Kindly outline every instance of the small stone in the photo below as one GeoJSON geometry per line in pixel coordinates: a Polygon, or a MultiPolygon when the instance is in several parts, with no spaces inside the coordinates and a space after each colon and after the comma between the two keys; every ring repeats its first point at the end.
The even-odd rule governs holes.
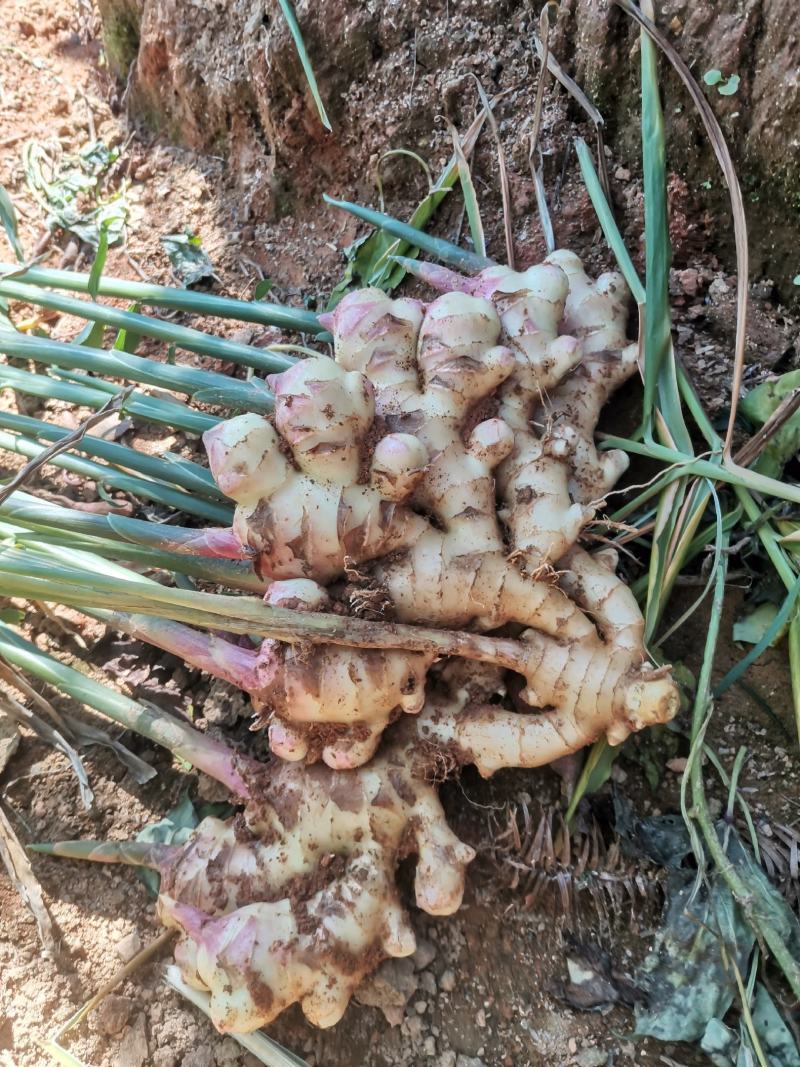
{"type": "Polygon", "coordinates": [[[457,1056],[455,1067],[485,1067],[485,1065],[479,1057],[472,1057],[461,1054],[457,1056]]]}
{"type": "Polygon", "coordinates": [[[424,971],[420,976],[420,986],[423,992],[432,997],[436,997],[437,989],[436,980],[433,974],[429,971],[424,971]]]}
{"type": "Polygon", "coordinates": [[[4,769],[8,762],[14,754],[19,744],[20,736],[15,722],[8,716],[0,712],[0,773],[4,769]]]}
{"type": "Polygon", "coordinates": [[[567,1046],[569,1053],[573,1055],[577,1052],[577,1041],[574,1037],[570,1037],[568,1041],[567,1046]]]}
{"type": "Polygon", "coordinates": [[[420,938],[417,943],[417,947],[412,957],[416,971],[424,970],[432,963],[436,956],[437,951],[435,946],[429,941],[420,938]]]}
{"type": "Polygon", "coordinates": [[[578,1054],[574,1062],[577,1067],[604,1067],[608,1060],[608,1054],[595,1046],[594,1048],[585,1048],[578,1054]]]}
{"type": "Polygon", "coordinates": [[[413,1015],[406,1018],[403,1025],[413,1042],[418,1042],[422,1036],[424,1025],[423,1021],[419,1015],[413,1015]]]}
{"type": "Polygon", "coordinates": [[[456,977],[454,971],[451,969],[446,969],[439,978],[439,986],[441,990],[448,993],[454,990],[456,982],[456,977]]]}
{"type": "Polygon", "coordinates": [[[178,1054],[171,1048],[167,1047],[163,1047],[156,1050],[152,1057],[152,1063],[153,1067],[177,1067],[178,1063],[178,1054]]]}
{"type": "Polygon", "coordinates": [[[120,1041],[113,1062],[113,1067],[141,1067],[150,1062],[150,1057],[145,1026],[144,1014],[139,1014],[131,1026],[126,1029],[120,1041]]]}
{"type": "Polygon", "coordinates": [[[692,296],[696,296],[699,290],[700,284],[700,275],[698,270],[692,268],[688,268],[678,272],[677,277],[683,292],[687,295],[692,296]]]}
{"type": "Polygon", "coordinates": [[[95,1010],[93,1019],[94,1027],[101,1033],[107,1036],[113,1036],[121,1033],[129,1021],[136,1003],[132,998],[116,995],[112,993],[105,997],[95,1010]]]}
{"type": "Polygon", "coordinates": [[[418,1015],[423,1015],[427,1010],[428,1006],[427,1002],[423,1000],[415,1001],[414,1008],[418,1015]]]}
{"type": "Polygon", "coordinates": [[[482,1028],[486,1028],[486,1014],[483,1008],[480,1008],[476,1014],[476,1023],[478,1027],[482,1028]]]}
{"type": "Polygon", "coordinates": [[[129,962],[141,949],[141,939],[136,931],[132,931],[117,941],[114,947],[117,954],[124,963],[129,962]]]}
{"type": "Polygon", "coordinates": [[[456,1053],[452,1050],[448,1049],[440,1054],[437,1060],[436,1067],[456,1067],[456,1053]]]}
{"type": "Polygon", "coordinates": [[[211,1049],[207,1046],[202,1046],[191,1050],[185,1055],[181,1061],[181,1067],[214,1067],[214,1057],[211,1049]]]}
{"type": "Polygon", "coordinates": [[[666,761],[666,767],[672,772],[678,774],[683,774],[688,764],[687,758],[681,757],[675,757],[677,758],[672,758],[666,761]]]}
{"type": "Polygon", "coordinates": [[[614,177],[618,180],[626,182],[630,180],[631,174],[630,170],[621,166],[615,169],[614,177]]]}
{"type": "Polygon", "coordinates": [[[403,1020],[405,1007],[418,986],[411,957],[387,960],[359,986],[354,996],[358,1002],[367,1006],[378,1007],[392,1026],[398,1026],[403,1020]]]}
{"type": "Polygon", "coordinates": [[[214,1060],[217,1067],[236,1067],[240,1062],[241,1047],[234,1040],[230,1039],[225,1039],[222,1044],[217,1047],[214,1053],[214,1060]]]}
{"type": "Polygon", "coordinates": [[[436,1055],[436,1045],[434,1037],[428,1035],[423,1044],[424,1055],[432,1057],[436,1055]]]}

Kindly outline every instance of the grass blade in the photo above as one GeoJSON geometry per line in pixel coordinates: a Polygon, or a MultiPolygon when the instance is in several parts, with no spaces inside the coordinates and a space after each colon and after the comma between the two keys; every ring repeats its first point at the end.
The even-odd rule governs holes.
{"type": "MultiPolygon", "coordinates": [[[[172,460],[152,456],[121,444],[85,434],[73,448],[88,455],[97,457],[109,463],[164,482],[175,485],[213,500],[227,502],[228,498],[217,487],[209,470],[191,461],[176,458],[172,460]]],[[[70,430],[29,417],[0,411],[0,429],[10,430],[29,437],[51,441],[58,441],[69,435],[70,430]]]]}
{"type": "MultiPolygon", "coordinates": [[[[279,372],[292,364],[294,360],[270,351],[216,337],[202,331],[167,322],[129,310],[125,311],[92,302],[60,295],[38,287],[10,281],[0,281],[0,295],[20,300],[115,328],[124,333],[126,345],[134,337],[151,337],[190,351],[268,372],[279,372]]],[[[128,347],[123,351],[132,352],[134,348],[128,347]]],[[[99,251],[93,269],[99,260],[99,251]]],[[[99,276],[94,284],[99,286],[99,276]]]]}
{"type": "Polygon", "coordinates": [[[0,351],[8,355],[66,368],[86,370],[109,377],[126,379],[191,395],[213,388],[218,403],[235,408],[266,413],[272,410],[272,397],[264,383],[257,379],[240,381],[215,372],[168,364],[121,352],[111,352],[42,339],[0,332],[0,351]]]}
{"type": "Polygon", "coordinates": [[[621,235],[604,192],[587,145],[582,138],[576,138],[574,142],[582,176],[605,237],[613,252],[620,270],[623,274],[636,303],[641,306],[645,305],[646,294],[621,235]]]}
{"type": "MultiPolygon", "coordinates": [[[[105,464],[101,464],[64,453],[50,458],[47,464],[67,470],[94,481],[101,485],[106,484],[114,488],[211,521],[227,525],[232,521],[233,509],[221,503],[203,499],[160,482],[127,474],[105,464]]],[[[47,449],[28,438],[0,430],[0,449],[31,458],[37,457],[47,449]]]]}
{"type": "MultiPolygon", "coordinates": [[[[87,375],[68,375],[59,368],[54,368],[60,375],[57,379],[46,373],[38,374],[0,363],[0,388],[7,387],[24,394],[62,400],[68,403],[100,409],[107,402],[109,393],[114,394],[122,391],[122,387],[87,375]]],[[[124,403],[120,410],[145,421],[164,425],[198,435],[219,423],[220,419],[192,409],[178,401],[152,397],[135,390],[124,403]]]]}
{"type": "Polygon", "coordinates": [[[493,260],[463,249],[447,240],[427,234],[411,225],[377,211],[345,201],[336,200],[323,193],[324,201],[351,214],[375,227],[384,229],[393,236],[417,248],[451,266],[468,272],[475,273],[494,264],[493,260]]]}
{"type": "Polygon", "coordinates": [[[24,251],[19,240],[16,213],[11,199],[4,186],[0,183],[0,218],[8,240],[15,255],[20,262],[24,261],[24,251]]]}
{"type": "Polygon", "coordinates": [[[448,123],[451,135],[455,157],[473,245],[478,256],[485,259],[486,255],[485,236],[475,189],[472,179],[469,164],[463,151],[458,133],[452,123],[448,123]]]}
{"type": "MultiPolygon", "coordinates": [[[[260,301],[248,301],[218,296],[214,294],[131,280],[103,277],[98,281],[97,294],[134,301],[142,305],[168,308],[195,314],[234,319],[305,333],[318,334],[324,332],[315,313],[260,301]]],[[[13,280],[22,284],[42,287],[46,286],[78,292],[89,292],[90,274],[40,267],[21,268],[12,264],[0,262],[0,280],[13,280]]]]}
{"type": "Polygon", "coordinates": [[[105,224],[100,226],[98,245],[90,271],[88,282],[88,291],[93,300],[97,300],[98,290],[106,260],[109,246],[108,229],[108,225],[105,224]]]}
{"type": "Polygon", "coordinates": [[[328,131],[332,131],[332,127],[322,100],[316,79],[306,47],[292,6],[289,0],[277,0],[289,28],[313,98],[322,124],[328,131]]]}
{"type": "Polygon", "coordinates": [[[800,590],[800,579],[799,577],[784,600],[782,605],[772,622],[756,645],[732,668],[725,675],[713,690],[714,696],[720,696],[729,688],[738,681],[747,670],[773,642],[792,617],[800,590]]]}

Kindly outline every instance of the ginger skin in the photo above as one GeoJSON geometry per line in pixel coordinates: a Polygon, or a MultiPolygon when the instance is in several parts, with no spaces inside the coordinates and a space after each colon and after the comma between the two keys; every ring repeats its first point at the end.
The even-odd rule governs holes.
{"type": "Polygon", "coordinates": [[[473,850],[450,831],[431,780],[458,764],[473,764],[486,776],[504,767],[541,767],[602,737],[617,745],[633,731],[670,720],[679,707],[670,671],[650,664],[643,644],[644,620],[631,592],[617,575],[614,550],[589,553],[577,544],[580,532],[628,464],[624,453],[597,451],[593,434],[603,404],[636,369],[636,348],[625,339],[627,290],[617,274],[590,281],[574,254],[562,251],[521,273],[494,266],[472,279],[420,262],[412,269],[445,294],[427,305],[367,289],[347,295],[325,322],[334,336],[335,359],[308,358],[269,380],[276,397],[274,421],[249,413],[214,427],[204,437],[216,483],[237,503],[233,529],[190,532],[182,550],[251,560],[269,583],[266,603],[305,611],[353,614],[346,586],[355,576],[378,609],[376,627],[391,638],[400,622],[428,628],[427,643],[284,643],[265,639],[258,649],[183,625],[135,616],[114,616],[115,625],[247,690],[277,761],[262,769],[233,755],[218,779],[243,782],[244,812],[232,820],[205,819],[181,845],[110,844],[53,846],[52,851],[108,862],[146,863],[162,872],[159,917],[181,934],[175,956],[188,983],[210,992],[213,1021],[223,1032],[245,1032],[266,1024],[296,1001],[313,1024],[328,1027],[340,1019],[357,984],[382,958],[413,953],[414,935],[394,884],[396,865],[406,854],[417,854],[416,904],[433,915],[457,910],[473,850]],[[512,673],[525,681],[516,704],[509,699],[512,673]]]}
{"type": "MultiPolygon", "coordinates": [[[[592,283],[574,254],[563,250],[521,273],[494,266],[471,280],[423,263],[416,272],[446,292],[428,305],[367,289],[348,294],[326,321],[334,336],[335,360],[312,357],[269,379],[276,397],[274,423],[252,413],[224,422],[204,435],[212,474],[237,505],[233,531],[207,533],[208,551],[252,557],[260,574],[275,580],[265,600],[315,610],[346,610],[335,598],[345,576],[355,569],[374,588],[391,621],[486,633],[512,623],[523,628],[530,654],[523,697],[530,706],[578,716],[558,745],[545,745],[553,759],[605,732],[612,740],[632,723],[665,717],[657,687],[638,684],[644,651],[619,650],[617,633],[604,634],[591,610],[556,575],[565,568],[582,529],[628,463],[623,452],[598,452],[592,436],[601,408],[615,388],[636,371],[636,350],[625,338],[627,290],[620,276],[610,273],[592,283]],[[591,693],[590,706],[572,707],[577,690],[591,693]],[[645,701],[641,712],[630,712],[628,702],[645,701]]],[[[248,689],[274,752],[286,759],[317,759],[339,768],[362,766],[376,751],[382,732],[399,713],[419,713],[434,655],[321,646],[299,649],[266,640],[258,653],[235,653],[218,643],[202,665],[248,689]]]]}

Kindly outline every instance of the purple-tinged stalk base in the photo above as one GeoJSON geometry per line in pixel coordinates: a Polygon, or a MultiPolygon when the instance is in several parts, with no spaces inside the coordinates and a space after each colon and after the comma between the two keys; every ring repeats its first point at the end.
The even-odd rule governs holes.
{"type": "Polygon", "coordinates": [[[251,549],[242,545],[231,527],[209,527],[197,530],[185,528],[175,529],[159,525],[158,532],[158,544],[162,548],[185,554],[233,560],[251,560],[254,555],[251,549]]]}
{"type": "Polygon", "coordinates": [[[66,858],[103,863],[142,866],[161,871],[168,867],[176,855],[180,853],[180,847],[162,844],[133,841],[111,841],[73,840],[60,842],[30,844],[27,849],[34,852],[66,858]]]}
{"type": "Polygon", "coordinates": [[[264,683],[257,668],[260,660],[258,651],[234,643],[218,635],[201,631],[180,623],[151,616],[116,613],[107,617],[110,626],[173,654],[188,664],[232,684],[245,691],[252,692],[264,683]]]}

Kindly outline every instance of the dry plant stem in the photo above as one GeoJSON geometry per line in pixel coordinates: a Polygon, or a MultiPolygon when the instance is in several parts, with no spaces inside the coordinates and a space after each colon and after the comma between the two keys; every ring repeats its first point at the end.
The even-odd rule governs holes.
{"type": "Polygon", "coordinates": [[[744,468],[750,466],[759,456],[775,434],[785,425],[800,408],[800,388],[792,391],[780,404],[764,424],[741,448],[734,457],[734,463],[744,468]]]}
{"type": "Polygon", "coordinates": [[[0,804],[0,856],[12,882],[34,916],[40,940],[44,948],[56,954],[58,949],[54,926],[44,901],[39,883],[33,871],[24,849],[20,843],[0,804]]]}
{"type": "Polygon", "coordinates": [[[67,756],[78,779],[82,800],[87,809],[91,807],[93,800],[93,795],[83,763],[78,753],[63,735],[8,694],[0,693],[0,708],[14,720],[27,726],[43,740],[50,744],[67,756]]]}
{"type": "Polygon", "coordinates": [[[107,996],[124,981],[139,969],[158,955],[175,936],[175,930],[166,930],[143,948],[105,983],[61,1028],[54,1039],[58,1041],[77,1025],[83,1019],[107,996]]]}
{"type": "Polygon", "coordinates": [[[119,411],[133,390],[133,387],[128,387],[116,395],[94,413],[86,418],[73,432],[45,449],[38,455],[27,463],[0,491],[0,505],[6,500],[34,476],[36,472],[58,455],[66,451],[79,442],[90,429],[102,421],[112,412],[119,411]]]}

